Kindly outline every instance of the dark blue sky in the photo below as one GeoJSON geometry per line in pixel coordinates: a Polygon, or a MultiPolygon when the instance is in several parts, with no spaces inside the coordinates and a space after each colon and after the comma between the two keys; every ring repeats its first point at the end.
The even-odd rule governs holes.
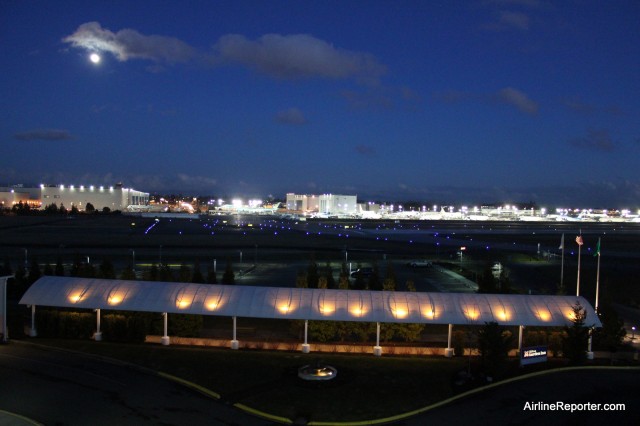
{"type": "Polygon", "coordinates": [[[0,4],[0,140],[4,148],[0,164],[0,185],[21,183],[110,184],[119,181],[143,191],[283,197],[286,192],[358,194],[360,199],[413,200],[460,203],[535,201],[545,206],[640,208],[640,3],[636,1],[578,1],[500,0],[458,1],[347,1],[63,1],[11,1],[0,4]],[[91,51],[102,55],[98,65],[88,60],[91,51]]]}

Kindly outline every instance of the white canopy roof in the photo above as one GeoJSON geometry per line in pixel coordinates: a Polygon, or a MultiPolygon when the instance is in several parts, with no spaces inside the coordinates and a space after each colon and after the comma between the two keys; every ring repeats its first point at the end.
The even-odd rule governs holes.
{"type": "Polygon", "coordinates": [[[546,326],[562,326],[570,324],[574,305],[578,302],[587,312],[586,326],[602,326],[589,302],[582,297],[568,296],[400,292],[312,289],[225,285],[94,279],[45,276],[34,283],[22,297],[20,304],[91,309],[178,313],[259,318],[376,322],[390,323],[463,324],[482,324],[493,321],[503,325],[546,326]]]}

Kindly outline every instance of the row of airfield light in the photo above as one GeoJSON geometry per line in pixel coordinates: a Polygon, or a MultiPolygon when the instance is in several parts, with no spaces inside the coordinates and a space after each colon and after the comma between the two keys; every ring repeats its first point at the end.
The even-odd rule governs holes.
{"type": "MultiPolygon", "coordinates": [[[[416,309],[407,302],[392,300],[389,304],[392,315],[397,319],[409,318],[411,312],[420,311],[420,315],[425,319],[434,320],[440,316],[443,310],[432,304],[426,307],[416,309]]],[[[111,306],[117,307],[132,293],[127,289],[113,289],[107,297],[107,303],[111,306]]],[[[273,305],[279,313],[284,315],[291,314],[298,308],[298,304],[290,299],[280,300],[274,300],[273,305]]],[[[501,321],[510,321],[513,316],[512,310],[502,304],[493,304],[492,309],[493,317],[501,321]]],[[[194,302],[194,295],[181,289],[175,300],[176,308],[181,309],[189,309],[194,302]]],[[[362,300],[348,302],[348,312],[355,318],[360,318],[366,315],[368,311],[368,306],[364,304],[362,300]]],[[[320,299],[318,303],[318,312],[324,316],[331,317],[337,311],[336,302],[320,299]]],[[[206,299],[204,305],[208,311],[214,312],[224,306],[223,294],[219,293],[206,299]]],[[[477,304],[462,306],[463,313],[468,320],[473,321],[479,320],[481,316],[481,310],[477,304]]],[[[553,316],[547,307],[536,306],[533,312],[540,321],[549,322],[553,316]]],[[[85,299],[87,295],[87,289],[70,293],[68,300],[75,305],[85,299]]],[[[563,313],[566,319],[572,320],[574,313],[570,308],[563,313]]]]}

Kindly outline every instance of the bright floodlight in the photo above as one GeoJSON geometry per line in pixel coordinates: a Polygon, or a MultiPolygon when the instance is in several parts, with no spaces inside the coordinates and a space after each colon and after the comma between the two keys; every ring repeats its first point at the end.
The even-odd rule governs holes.
{"type": "Polygon", "coordinates": [[[94,52],[90,54],[89,58],[92,63],[97,64],[101,61],[101,59],[100,55],[94,52]]]}

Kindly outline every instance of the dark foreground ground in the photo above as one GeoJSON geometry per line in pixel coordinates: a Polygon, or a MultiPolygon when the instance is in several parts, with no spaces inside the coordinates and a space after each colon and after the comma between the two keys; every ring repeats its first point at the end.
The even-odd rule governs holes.
{"type": "Polygon", "coordinates": [[[345,379],[325,385],[312,385],[299,382],[292,367],[309,361],[299,354],[227,352],[176,348],[119,345],[48,340],[44,344],[72,348],[72,352],[51,347],[14,342],[0,346],[0,409],[27,417],[46,425],[206,425],[247,425],[274,424],[274,419],[267,420],[247,414],[232,404],[241,403],[298,423],[323,422],[330,424],[356,421],[403,425],[448,424],[476,424],[485,425],[508,424],[528,425],[545,424],[594,425],[605,424],[633,425],[640,419],[640,406],[637,402],[640,385],[640,369],[589,369],[555,372],[497,385],[431,409],[422,408],[462,392],[451,383],[452,372],[460,367],[458,360],[432,359],[384,359],[356,356],[330,356],[325,360],[336,366],[345,379]],[[188,379],[220,394],[220,398],[208,396],[157,374],[158,370],[188,379]],[[422,365],[412,373],[419,381],[405,377],[416,365],[422,365]],[[216,374],[215,359],[223,370],[216,374]],[[556,404],[554,411],[541,404],[556,404]],[[611,408],[604,404],[622,404],[611,408]],[[78,349],[94,355],[82,354],[78,349]]]}

